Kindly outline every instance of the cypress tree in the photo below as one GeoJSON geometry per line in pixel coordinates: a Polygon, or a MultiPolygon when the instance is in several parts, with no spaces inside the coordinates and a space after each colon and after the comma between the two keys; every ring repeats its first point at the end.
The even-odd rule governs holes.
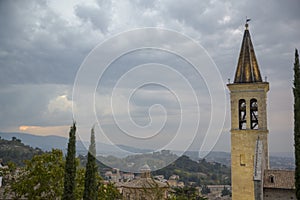
{"type": "Polygon", "coordinates": [[[83,198],[85,200],[96,200],[97,198],[97,185],[96,178],[97,172],[96,157],[95,159],[96,153],[96,148],[95,141],[94,128],[92,128],[91,133],[91,138],[88,155],[87,156],[87,160],[85,178],[85,182],[83,198]]]}
{"type": "Polygon", "coordinates": [[[295,54],[294,73],[294,85],[293,89],[294,97],[294,137],[295,157],[295,166],[296,164],[295,173],[295,178],[296,196],[298,200],[300,200],[300,73],[299,58],[298,51],[299,50],[295,49],[295,54]]]}
{"type": "Polygon", "coordinates": [[[75,188],[76,182],[75,184],[76,170],[76,157],[75,159],[76,151],[76,125],[74,121],[73,124],[70,128],[69,137],[68,147],[67,151],[65,168],[64,181],[64,185],[63,200],[71,200],[75,199],[75,188]]]}

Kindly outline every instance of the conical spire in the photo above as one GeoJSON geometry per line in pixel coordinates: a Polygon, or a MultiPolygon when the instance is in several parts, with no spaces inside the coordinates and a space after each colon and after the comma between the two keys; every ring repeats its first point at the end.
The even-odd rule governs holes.
{"type": "Polygon", "coordinates": [[[262,82],[262,81],[258,64],[256,58],[253,46],[248,28],[248,23],[246,23],[245,28],[243,39],[240,52],[237,68],[235,76],[234,83],[249,83],[262,82]]]}

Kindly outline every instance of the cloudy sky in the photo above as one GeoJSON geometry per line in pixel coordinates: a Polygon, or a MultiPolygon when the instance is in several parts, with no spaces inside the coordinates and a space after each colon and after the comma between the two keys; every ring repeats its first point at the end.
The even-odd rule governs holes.
{"type": "MultiPolygon", "coordinates": [[[[69,127],[73,119],[72,106],[75,102],[75,112],[82,116],[74,115],[80,129],[80,134],[84,140],[89,138],[88,129],[98,120],[101,120],[103,132],[113,135],[110,139],[117,138],[120,127],[113,126],[115,120],[111,118],[112,114],[125,123],[128,109],[136,127],[142,127],[145,132],[135,133],[133,127],[126,127],[134,133],[152,137],[157,133],[156,128],[165,125],[161,135],[155,142],[172,139],[180,121],[179,115],[189,111],[188,119],[192,119],[199,114],[189,93],[179,92],[185,91],[182,84],[178,84],[176,75],[163,76],[164,70],[171,70],[165,66],[170,66],[185,76],[192,85],[199,104],[201,119],[199,123],[202,134],[210,128],[206,124],[218,121],[223,125],[223,117],[210,119],[213,105],[210,92],[212,80],[225,85],[234,75],[243,34],[246,16],[250,17],[250,31],[262,75],[270,82],[270,91],[268,95],[268,103],[269,149],[274,152],[293,151],[293,101],[292,90],[294,49],[300,47],[299,31],[300,23],[299,0],[278,1],[232,1],[166,0],[137,0],[111,1],[99,0],[89,1],[79,0],[75,1],[43,0],[15,1],[1,0],[0,8],[0,132],[22,132],[43,135],[58,135],[67,136],[69,127]],[[83,61],[96,46],[106,41],[112,42],[111,38],[130,30],[155,27],[174,31],[191,39],[203,48],[216,65],[220,75],[215,73],[208,77],[196,76],[189,64],[179,57],[169,52],[150,49],[132,52],[115,60],[103,78],[99,80],[94,96],[97,101],[95,106],[97,120],[88,118],[90,114],[84,106],[79,106],[72,97],[73,86],[82,71],[83,61]],[[141,71],[138,77],[160,81],[167,80],[178,92],[153,84],[144,85],[128,99],[125,94],[131,86],[132,82],[120,84],[117,88],[118,93],[114,101],[116,107],[113,113],[110,106],[110,99],[113,94],[112,89],[132,67],[154,62],[160,64],[148,66],[149,71],[141,71]],[[181,110],[181,105],[190,105],[185,110],[181,110]],[[86,117],[87,121],[79,121],[86,117]],[[162,76],[164,80],[157,80],[162,76]]],[[[225,89],[226,99],[224,103],[227,107],[225,124],[221,129],[213,131],[222,133],[214,149],[226,151],[230,151],[229,102],[228,90],[225,89]]],[[[137,40],[144,41],[151,37],[148,35],[141,34],[113,45],[101,52],[102,57],[125,45],[137,40]]],[[[194,150],[200,147],[204,136],[199,134],[193,143],[194,150]]],[[[137,76],[129,75],[127,79],[134,80],[137,76]]],[[[176,40],[178,49],[184,44],[176,40]]],[[[135,145],[137,141],[131,141],[125,145],[135,145]]],[[[185,133],[188,140],[194,136],[185,133]]],[[[183,49],[192,51],[187,44],[183,49]]],[[[162,44],[167,39],[161,36],[162,44]]],[[[142,142],[138,147],[148,144],[142,142]]],[[[162,147],[164,142],[156,147],[162,147]]],[[[113,142],[122,143],[118,140],[113,142]]],[[[101,132],[97,127],[96,131],[101,132]]]]}

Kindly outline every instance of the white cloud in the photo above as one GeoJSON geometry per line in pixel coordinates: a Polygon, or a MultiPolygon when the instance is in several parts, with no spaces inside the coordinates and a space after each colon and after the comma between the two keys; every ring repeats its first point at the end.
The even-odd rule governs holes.
{"type": "Polygon", "coordinates": [[[230,22],[231,18],[229,15],[224,16],[221,20],[219,20],[217,21],[221,24],[228,24],[226,23],[230,22]]]}
{"type": "Polygon", "coordinates": [[[48,110],[50,113],[61,112],[70,112],[72,109],[72,101],[67,98],[67,95],[63,95],[59,96],[54,99],[50,100],[49,104],[48,105],[48,110]]]}

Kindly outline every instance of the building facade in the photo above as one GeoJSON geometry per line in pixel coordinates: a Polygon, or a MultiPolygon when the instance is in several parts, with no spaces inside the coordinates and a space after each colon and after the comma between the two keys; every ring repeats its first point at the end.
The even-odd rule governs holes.
{"type": "Polygon", "coordinates": [[[295,193],[295,183],[294,185],[295,177],[295,173],[294,171],[284,170],[275,170],[269,169],[264,171],[263,190],[263,199],[266,200],[284,200],[282,199],[289,200],[293,199],[295,200],[297,199],[295,193]]]}

